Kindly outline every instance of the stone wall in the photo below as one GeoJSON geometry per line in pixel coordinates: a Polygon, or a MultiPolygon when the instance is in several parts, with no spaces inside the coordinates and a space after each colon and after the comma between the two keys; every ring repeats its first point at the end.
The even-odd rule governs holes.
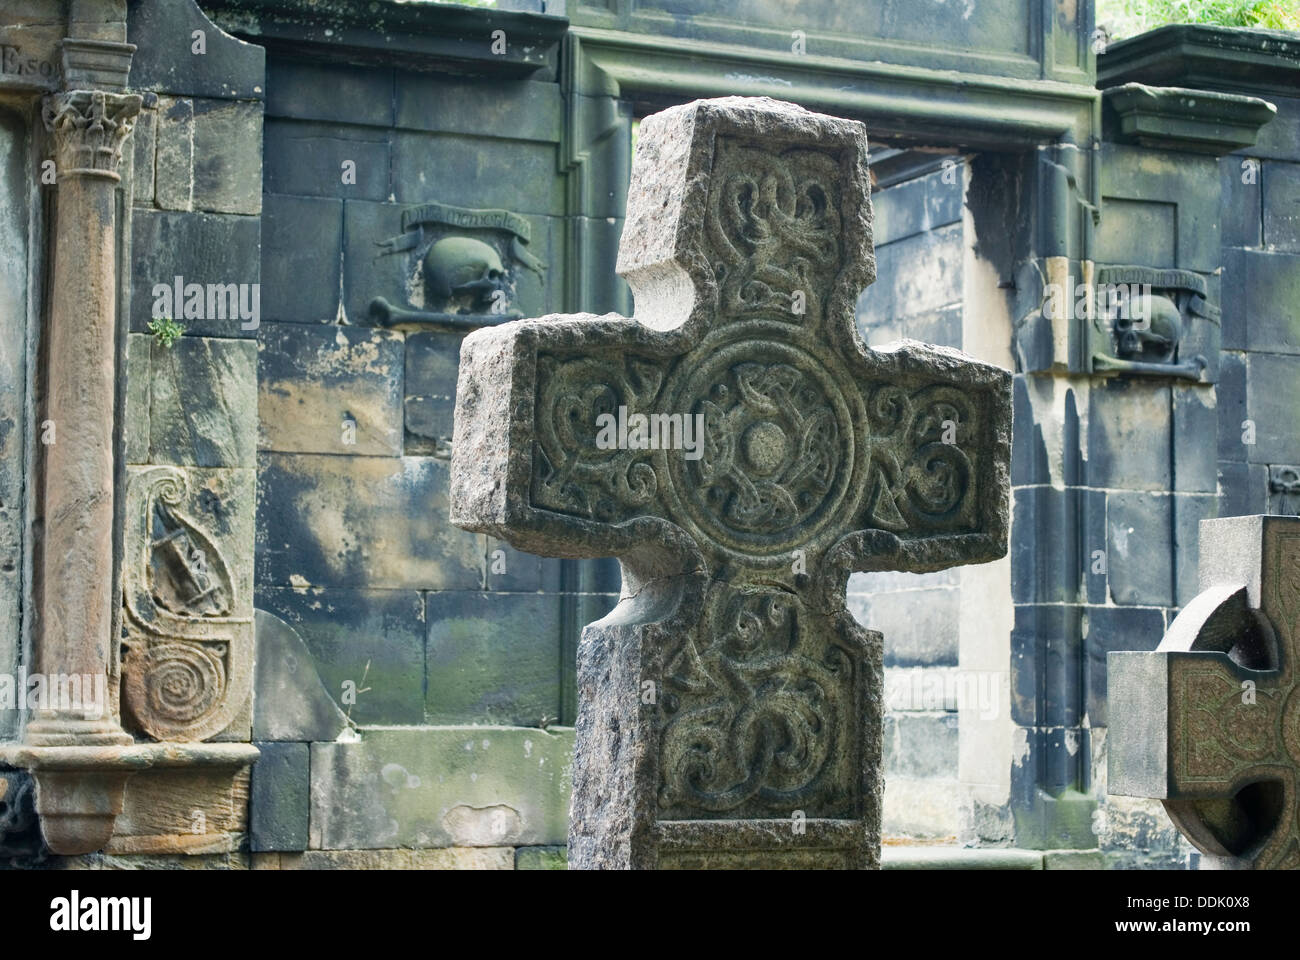
{"type": "Polygon", "coordinates": [[[1297,372],[1297,235],[1294,209],[1300,144],[1295,89],[1299,48],[1266,33],[1215,28],[1168,27],[1112,48],[1099,62],[1099,85],[1106,87],[1105,122],[1098,263],[1137,263],[1188,271],[1203,277],[1210,322],[1188,315],[1180,351],[1184,359],[1202,349],[1207,365],[1199,378],[1153,382],[1136,376],[1094,382],[1066,397],[1066,431],[1079,437],[1081,594],[1080,631],[1087,656],[1080,680],[1087,692],[1079,743],[1091,740],[1091,777],[1099,806],[1093,826],[1109,862],[1120,866],[1193,866],[1198,856],[1173,828],[1158,802],[1106,795],[1106,653],[1113,649],[1153,649],[1182,606],[1197,593],[1198,521],[1217,516],[1297,512],[1285,493],[1300,434],[1290,409],[1297,372]],[[1122,83],[1133,82],[1195,88],[1200,95],[1157,101],[1143,138],[1124,134],[1121,121],[1129,107],[1122,83]],[[1248,131],[1210,130],[1220,101],[1228,104],[1248,131]],[[1088,560],[1102,541],[1106,551],[1102,570],[1088,560]],[[1276,107],[1276,116],[1247,98],[1262,98],[1276,107]],[[1186,44],[1178,58],[1169,54],[1170,41],[1186,44]]]}
{"type": "MultiPolygon", "coordinates": [[[[1087,93],[1024,98],[1003,84],[988,86],[989,103],[972,106],[965,88],[935,89],[929,69],[1087,84],[1087,18],[1043,24],[1045,44],[1001,29],[1006,17],[1031,17],[1027,0],[996,2],[973,18],[885,22],[870,11],[815,9],[791,36],[783,13],[746,8],[687,14],[675,5],[571,4],[574,24],[624,32],[615,40],[565,32],[565,21],[532,13],[226,0],[202,5],[236,40],[217,29],[191,1],[132,0],[127,35],[137,46],[130,85],[148,95],[129,157],[131,295],[124,355],[124,579],[141,583],[140,551],[173,534],[201,545],[233,599],[241,639],[257,638],[250,690],[237,689],[229,722],[204,738],[250,740],[262,751],[256,767],[228,783],[144,775],[133,781],[117,845],[87,867],[184,852],[216,866],[362,862],[395,863],[392,847],[483,849],[446,862],[512,862],[505,850],[563,843],[576,633],[611,607],[620,585],[616,564],[538,560],[451,527],[446,518],[446,476],[459,337],[454,323],[402,323],[399,314],[448,312],[430,299],[429,278],[412,258],[450,216],[502,258],[510,309],[527,316],[562,310],[631,309],[612,268],[623,214],[632,117],[671,102],[723,92],[770,93],[867,119],[874,138],[883,90],[894,98],[882,124],[950,146],[952,117],[975,142],[1000,141],[1008,111],[1027,126],[1045,110],[1063,124],[1086,123],[1087,93]],[[258,286],[256,319],[156,307],[156,289],[178,279],[185,284],[258,286]],[[184,323],[184,335],[169,345],[147,328],[162,313],[184,323]],[[711,45],[712,56],[683,57],[678,40],[711,45]],[[861,66],[881,60],[902,66],[871,79],[861,66]],[[247,832],[251,859],[236,850],[247,832]]],[[[984,278],[963,197],[969,173],[958,164],[958,179],[899,181],[894,227],[882,193],[880,271],[900,303],[907,336],[957,345],[1009,366],[1007,318],[987,324],[960,308],[984,278]],[[921,273],[909,269],[916,245],[934,234],[942,251],[921,273]],[[931,186],[912,228],[909,192],[931,186]]],[[[1005,629],[966,630],[972,603],[1007,607],[1007,587],[962,591],[963,573],[924,586],[926,621],[909,618],[914,584],[855,582],[853,604],[890,638],[893,682],[949,677],[992,638],[1005,666],[1005,629]]],[[[974,743],[958,744],[958,702],[941,682],[941,702],[900,710],[890,730],[899,832],[951,835],[974,743]]],[[[169,735],[160,717],[127,717],[137,737],[169,735]]],[[[519,2],[511,10],[556,12],[554,4],[519,2]]]]}
{"type": "Polygon", "coordinates": [[[1277,118],[1264,128],[1257,144],[1220,158],[1218,169],[1222,185],[1223,351],[1218,396],[1218,464],[1221,517],[1263,513],[1298,515],[1300,507],[1296,482],[1300,451],[1300,426],[1294,413],[1300,390],[1300,97],[1261,93],[1278,108],[1277,118]]]}
{"type": "MultiPolygon", "coordinates": [[[[1015,721],[1010,806],[1018,846],[1103,850],[1113,865],[1183,866],[1187,849],[1157,804],[1106,795],[1106,653],[1118,649],[1154,649],[1181,605],[1195,594],[1196,529],[1200,519],[1214,516],[1217,503],[1213,456],[1217,346],[1202,348],[1189,337],[1180,344],[1183,358],[1202,350],[1210,366],[1203,377],[1179,378],[1168,368],[1111,375],[1103,370],[1089,336],[1095,320],[1078,301],[1080,285],[1096,281],[1085,273],[1135,265],[1148,272],[1169,268],[1200,276],[1216,301],[1218,181],[1213,157],[1109,140],[1097,150],[1099,199],[1091,259],[1047,262],[1044,282],[1058,284],[1067,301],[1054,329],[1069,332],[1068,354],[1017,377],[1013,469],[1012,591],[1016,614],[1011,636],[1011,713],[1015,721]]],[[[1187,330],[1199,321],[1217,336],[1217,322],[1184,320],[1187,330]]],[[[1053,177],[1056,170],[1039,165],[1038,176],[1053,177]]]]}
{"type": "MultiPolygon", "coordinates": [[[[434,204],[513,214],[528,225],[527,249],[543,269],[528,271],[506,257],[512,310],[529,317],[562,310],[568,290],[567,235],[573,220],[555,161],[564,108],[552,63],[525,79],[465,78],[273,53],[268,61],[262,260],[265,320],[258,336],[258,478],[256,594],[258,608],[275,615],[301,638],[303,657],[349,722],[341,742],[288,714],[266,718],[279,732],[258,744],[276,760],[254,770],[252,851],[562,844],[566,835],[568,757],[572,742],[572,650],[581,624],[603,615],[617,598],[617,564],[586,564],[591,574],[579,583],[576,564],[521,554],[505,543],[461,531],[448,522],[447,485],[460,331],[410,324],[386,327],[370,306],[378,297],[408,310],[431,306],[418,264],[390,248],[420,210],[434,204]]],[[[616,188],[599,214],[621,216],[621,196],[616,188]]]]}
{"type": "MultiPolygon", "coordinates": [[[[131,594],[156,575],[151,544],[179,534],[206,551],[204,563],[227,593],[232,626],[231,655],[219,688],[188,691],[197,698],[216,696],[230,701],[205,739],[246,742],[252,737],[253,549],[256,500],[257,318],[245,321],[225,302],[207,295],[213,285],[235,285],[251,307],[260,279],[261,192],[265,54],[257,47],[228,37],[190,5],[140,2],[129,8],[128,35],[140,38],[131,73],[132,87],[147,93],[123,181],[131,184],[130,310],[126,335],[122,576],[131,594]],[[169,345],[149,329],[161,316],[183,325],[184,335],[169,345]],[[196,50],[194,32],[201,30],[203,54],[190,53],[196,69],[178,69],[175,50],[196,50]],[[163,520],[156,491],[160,484],[178,489],[163,520]]],[[[247,830],[248,771],[224,779],[173,771],[133,776],[109,854],[223,851],[237,850],[247,830]]],[[[177,606],[176,620],[151,604],[140,608],[132,599],[123,618],[128,647],[142,654],[154,627],[177,629],[202,622],[199,605],[177,606]]],[[[158,714],[148,694],[128,704],[125,727],[138,736],[169,736],[180,727],[178,717],[158,714]]],[[[151,688],[150,670],[127,662],[124,672],[151,688]]]]}
{"type": "MultiPolygon", "coordinates": [[[[1009,701],[1012,606],[1009,559],[995,563],[929,574],[856,574],[849,580],[849,606],[860,621],[884,632],[887,683],[885,832],[896,837],[957,838],[963,842],[1004,843],[1013,839],[1009,808],[1012,726],[1009,701]]],[[[1004,367],[1013,368],[1011,299],[1000,279],[1014,272],[1012,246],[989,239],[1006,236],[1019,213],[1018,203],[1008,203],[1007,167],[1002,161],[877,147],[874,163],[879,188],[874,194],[879,281],[859,301],[859,327],[866,341],[878,348],[902,336],[953,347],[1004,367]]]]}

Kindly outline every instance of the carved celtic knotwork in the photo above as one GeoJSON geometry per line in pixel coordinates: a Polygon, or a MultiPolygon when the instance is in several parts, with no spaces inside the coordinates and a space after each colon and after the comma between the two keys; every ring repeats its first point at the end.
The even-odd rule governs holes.
{"type": "Polygon", "coordinates": [[[876,389],[869,403],[872,443],[872,458],[868,523],[894,533],[914,534],[971,530],[975,521],[976,494],[971,447],[980,430],[976,408],[961,390],[938,385],[910,393],[901,387],[888,385],[876,389]]]}
{"type": "Polygon", "coordinates": [[[625,417],[653,410],[663,381],[663,372],[655,361],[630,355],[621,364],[611,365],[606,358],[589,357],[567,360],[549,356],[539,358],[535,453],[537,469],[533,481],[533,499],[536,506],[608,522],[641,512],[658,494],[658,480],[650,449],[601,448],[598,444],[599,419],[603,414],[618,418],[621,406],[625,417]]]}
{"type": "Polygon", "coordinates": [[[884,352],[867,348],[854,326],[854,304],[875,275],[865,132],[860,125],[772,101],[728,98],[679,106],[644,120],[617,262],[637,301],[638,317],[549,316],[477,331],[463,341],[451,478],[452,522],[532,552],[569,557],[618,556],[623,574],[622,600],[610,615],[584,629],[577,651],[575,742],[569,845],[571,867],[653,867],[702,863],[878,865],[883,638],[854,621],[844,601],[845,584],[852,570],[931,570],[1001,557],[1006,549],[1011,375],[956,353],[908,341],[884,352]],[[681,444],[662,442],[679,425],[681,444]]]}
{"type": "Polygon", "coordinates": [[[1209,560],[1209,584],[1184,607],[1154,652],[1116,651],[1108,656],[1108,684],[1120,709],[1111,714],[1109,781],[1112,794],[1160,798],[1173,823],[1201,852],[1237,868],[1300,869],[1300,777],[1300,687],[1295,666],[1300,658],[1300,540],[1295,519],[1265,516],[1209,520],[1201,522],[1202,572],[1209,560]]]}
{"type": "Polygon", "coordinates": [[[115,94],[95,91],[72,91],[51,95],[44,100],[43,118],[46,129],[54,135],[58,175],[63,176],[95,176],[119,180],[118,168],[124,143],[142,106],[142,96],[134,94],[115,94]]]}
{"type": "Polygon", "coordinates": [[[766,554],[784,550],[808,540],[824,520],[834,515],[845,494],[855,446],[853,419],[841,390],[819,359],[792,345],[753,338],[710,346],[701,352],[693,373],[674,389],[677,405],[704,417],[704,441],[701,459],[670,458],[670,473],[684,509],[711,542],[748,554],[766,554]]]}
{"type": "Polygon", "coordinates": [[[854,656],[846,649],[819,639],[800,600],[789,592],[746,589],[718,591],[712,600],[709,626],[684,642],[669,658],[662,714],[660,812],[661,818],[788,816],[794,809],[813,809],[830,816],[851,816],[852,785],[837,749],[837,732],[854,709],[854,656]]]}
{"type": "Polygon", "coordinates": [[[187,476],[177,469],[160,467],[134,474],[128,486],[127,508],[134,525],[130,532],[123,577],[127,635],[122,665],[123,706],[140,729],[159,740],[203,740],[225,729],[246,697],[251,668],[251,617],[236,616],[236,588],[229,566],[217,544],[184,510],[190,492],[187,476]]]}
{"type": "Polygon", "coordinates": [[[651,358],[632,355],[612,368],[604,355],[545,356],[539,359],[533,506],[610,523],[657,512],[663,495],[673,519],[686,525],[705,549],[761,557],[812,546],[824,525],[855,516],[862,496],[866,496],[866,525],[907,537],[974,531],[979,523],[974,446],[983,429],[978,405],[960,389],[937,384],[915,390],[889,383],[868,389],[866,403],[840,388],[846,376],[808,337],[794,336],[783,342],[770,338],[771,320],[729,325],[670,369],[651,358]],[[600,449],[596,442],[599,418],[622,409],[631,414],[702,416],[701,448],[697,459],[674,449],[600,449]]]}
{"type": "Polygon", "coordinates": [[[838,159],[824,152],[795,148],[775,155],[769,146],[747,144],[732,138],[719,138],[705,224],[719,289],[720,309],[724,315],[799,321],[805,315],[819,321],[824,317],[824,294],[842,266],[838,159]]]}

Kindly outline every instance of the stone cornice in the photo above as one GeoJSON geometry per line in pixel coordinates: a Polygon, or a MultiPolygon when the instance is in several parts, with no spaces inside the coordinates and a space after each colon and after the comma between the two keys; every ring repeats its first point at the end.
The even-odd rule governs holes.
{"type": "Polygon", "coordinates": [[[867,3],[842,1],[836,4],[782,4],[698,3],[685,7],[654,0],[585,0],[567,5],[576,30],[598,29],[637,37],[695,41],[738,50],[771,53],[787,58],[813,54],[833,59],[915,66],[970,75],[1034,80],[1045,78],[1090,87],[1094,85],[1093,57],[1088,39],[1092,29],[1091,4],[1046,4],[1039,0],[985,0],[983,14],[1000,9],[1007,29],[983,32],[979,40],[958,23],[963,19],[970,27],[972,8],[968,5],[950,16],[937,17],[933,28],[920,35],[904,27],[903,22],[915,19],[924,22],[929,4],[902,4],[878,21],[867,3]],[[791,44],[797,35],[804,45],[797,54],[791,44]],[[826,7],[825,19],[813,11],[826,7]],[[780,16],[774,13],[776,6],[784,6],[780,16]]]}
{"type": "Polygon", "coordinates": [[[870,117],[873,133],[913,141],[986,146],[1041,143],[1067,137],[1086,139],[1099,95],[1094,87],[1051,80],[1026,80],[814,55],[799,56],[703,41],[642,35],[578,26],[570,32],[580,45],[584,63],[571,67],[585,92],[645,100],[653,105],[724,95],[771,96],[842,116],[870,117]]]}
{"type": "Polygon", "coordinates": [[[1252,94],[1300,96],[1300,33],[1198,25],[1169,25],[1111,45],[1097,60],[1097,84],[1104,88],[1134,82],[1152,85],[1233,91],[1252,94]]]}
{"type": "Polygon", "coordinates": [[[353,0],[214,0],[203,4],[206,13],[227,32],[276,52],[308,57],[390,65],[398,57],[405,67],[522,78],[556,63],[558,47],[568,27],[567,17],[438,4],[407,4],[390,2],[358,3],[353,0]],[[493,32],[505,31],[505,51],[493,52],[493,32]]]}

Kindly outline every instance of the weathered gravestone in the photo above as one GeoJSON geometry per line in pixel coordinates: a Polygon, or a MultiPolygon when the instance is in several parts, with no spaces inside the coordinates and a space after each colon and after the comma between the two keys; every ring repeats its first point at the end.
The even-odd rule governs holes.
{"type": "Polygon", "coordinates": [[[1300,653],[1300,519],[1273,515],[1203,520],[1200,525],[1199,576],[1201,591],[1174,621],[1157,649],[1151,652],[1112,652],[1107,656],[1110,728],[1108,736],[1108,790],[1113,794],[1161,799],[1176,827],[1205,855],[1202,863],[1213,868],[1300,869],[1300,826],[1297,822],[1297,770],[1300,766],[1300,690],[1295,669],[1300,653]]]}
{"type": "Polygon", "coordinates": [[[478,331],[463,341],[452,470],[452,521],[535,553],[572,557],[617,556],[623,565],[623,600],[608,617],[585,628],[578,654],[579,694],[569,846],[572,867],[878,866],[881,797],[882,637],[853,621],[843,599],[852,570],[930,570],[999,558],[1006,550],[1010,408],[1010,375],[955,351],[908,342],[888,352],[868,350],[854,330],[854,303],[874,275],[865,127],[768,99],[732,98],[691,103],[647,118],[642,124],[618,266],[635,293],[638,317],[554,316],[478,331]]]}

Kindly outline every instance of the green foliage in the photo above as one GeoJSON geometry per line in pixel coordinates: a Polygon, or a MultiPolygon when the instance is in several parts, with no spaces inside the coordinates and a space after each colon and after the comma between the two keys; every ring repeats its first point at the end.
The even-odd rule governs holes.
{"type": "Polygon", "coordinates": [[[170,347],[184,332],[183,325],[167,317],[159,319],[150,320],[146,327],[154,335],[163,347],[170,347]]]}
{"type": "Polygon", "coordinates": [[[1112,39],[1129,37],[1170,23],[1205,24],[1234,27],[1250,27],[1300,31],[1300,0],[1096,0],[1096,23],[1107,26],[1112,39]]]}

